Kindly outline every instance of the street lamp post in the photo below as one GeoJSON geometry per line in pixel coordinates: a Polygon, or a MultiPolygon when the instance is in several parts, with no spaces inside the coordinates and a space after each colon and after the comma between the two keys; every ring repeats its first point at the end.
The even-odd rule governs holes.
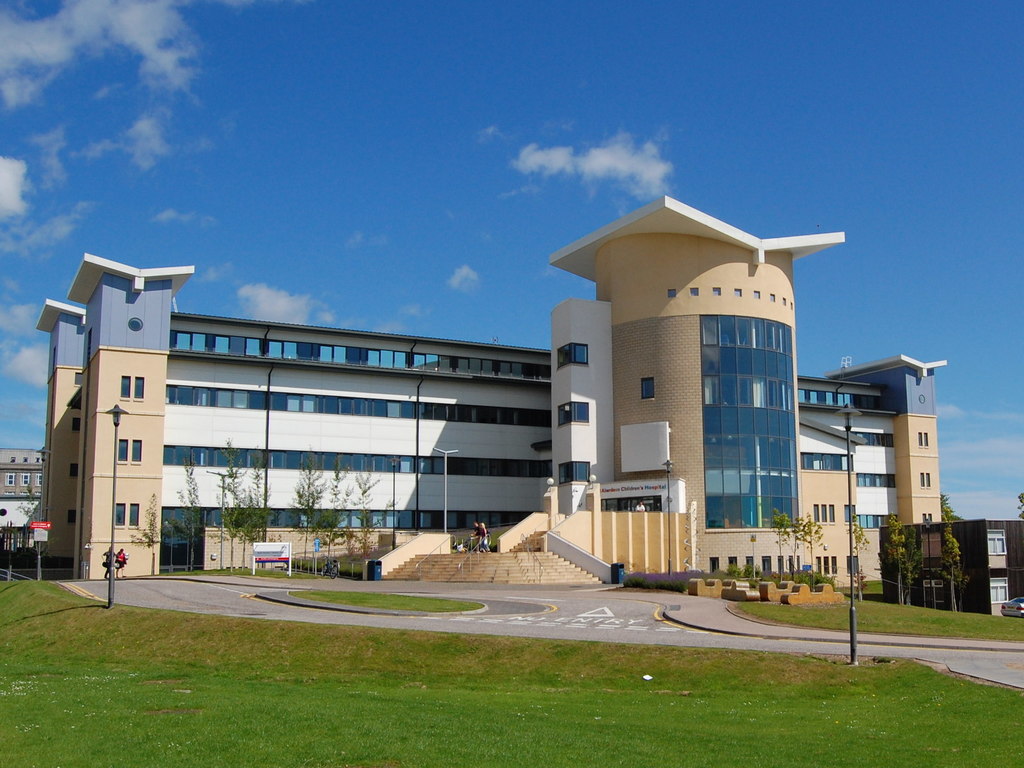
{"type": "Polygon", "coordinates": [[[669,576],[672,572],[672,550],[673,528],[671,520],[671,502],[670,477],[673,464],[671,460],[666,460],[663,465],[666,470],[666,520],[668,531],[668,558],[667,563],[669,576]]]}
{"type": "Polygon", "coordinates": [[[398,521],[396,495],[396,484],[397,470],[400,460],[398,456],[392,456],[390,460],[392,471],[392,495],[393,533],[393,540],[392,547],[396,546],[397,540],[397,523],[398,521]]]}
{"type": "Polygon", "coordinates": [[[223,518],[224,512],[225,490],[225,481],[228,473],[211,471],[207,470],[207,473],[219,477],[220,481],[220,508],[219,512],[220,522],[220,533],[219,537],[220,541],[219,568],[224,569],[223,557],[224,535],[224,522],[223,518]]]}
{"type": "Polygon", "coordinates": [[[845,417],[845,428],[847,463],[847,473],[849,546],[850,601],[849,612],[850,656],[850,664],[854,666],[858,665],[857,656],[857,624],[854,581],[858,570],[856,563],[854,536],[853,473],[853,458],[851,448],[851,418],[863,415],[851,406],[847,406],[837,412],[845,417]]]}
{"type": "Polygon", "coordinates": [[[436,448],[432,449],[444,456],[444,492],[443,525],[444,533],[448,534],[448,455],[458,453],[458,449],[444,450],[436,448]]]}
{"type": "Polygon", "coordinates": [[[112,417],[114,430],[113,445],[111,515],[110,532],[110,543],[108,553],[108,598],[106,608],[111,609],[114,603],[115,577],[115,525],[117,504],[116,499],[119,441],[118,436],[121,417],[128,413],[116,403],[113,408],[105,412],[112,417]]]}

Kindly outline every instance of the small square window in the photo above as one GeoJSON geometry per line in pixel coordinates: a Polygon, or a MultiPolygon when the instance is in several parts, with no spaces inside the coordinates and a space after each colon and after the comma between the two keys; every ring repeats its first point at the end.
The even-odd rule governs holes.
{"type": "Polygon", "coordinates": [[[734,297],[742,297],[743,294],[742,289],[734,289],[734,297]]]}
{"type": "Polygon", "coordinates": [[[754,298],[759,300],[761,297],[761,291],[757,290],[753,291],[753,296],[754,298]]]}
{"type": "Polygon", "coordinates": [[[655,382],[653,377],[645,377],[641,379],[641,399],[651,399],[655,397],[655,382]]]}
{"type": "Polygon", "coordinates": [[[667,289],[667,297],[670,298],[675,298],[677,294],[677,289],[673,288],[669,288],[671,289],[667,289]]]}
{"type": "Polygon", "coordinates": [[[770,294],[769,297],[769,301],[772,303],[776,302],[776,295],[774,294],[770,294]]]}
{"type": "Polygon", "coordinates": [[[712,290],[714,296],[721,296],[721,288],[719,287],[713,287],[712,290]]]}
{"type": "Polygon", "coordinates": [[[699,288],[694,287],[690,287],[690,296],[694,297],[699,296],[699,288]]]}

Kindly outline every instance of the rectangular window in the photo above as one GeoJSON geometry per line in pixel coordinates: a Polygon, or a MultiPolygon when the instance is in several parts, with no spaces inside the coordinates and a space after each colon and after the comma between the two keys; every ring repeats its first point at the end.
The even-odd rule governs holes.
{"type": "Polygon", "coordinates": [[[34,476],[34,485],[39,486],[42,484],[42,474],[37,472],[34,476]]]}
{"type": "Polygon", "coordinates": [[[8,486],[14,486],[16,483],[16,477],[15,473],[6,473],[5,484],[8,486]]]}
{"type": "Polygon", "coordinates": [[[738,298],[742,297],[743,293],[742,294],[742,289],[734,289],[734,296],[738,298]]]}
{"type": "Polygon", "coordinates": [[[115,504],[115,525],[120,526],[125,526],[125,515],[126,509],[124,503],[115,504]]]}
{"type": "Polygon", "coordinates": [[[79,467],[77,463],[70,463],[69,468],[69,477],[78,477],[79,473],[79,467]]]}
{"type": "Polygon", "coordinates": [[[671,289],[667,289],[667,298],[675,298],[677,294],[677,289],[673,288],[669,288],[671,289]]]}
{"type": "Polygon", "coordinates": [[[131,526],[138,527],[139,523],[139,517],[140,505],[136,503],[129,504],[129,525],[131,526]]]}
{"type": "Polygon", "coordinates": [[[76,513],[76,509],[67,509],[67,520],[68,524],[72,525],[76,523],[77,514],[76,513]]]}
{"type": "Polygon", "coordinates": [[[132,440],[131,449],[131,461],[136,462],[142,462],[142,440],[132,440]]]}
{"type": "Polygon", "coordinates": [[[712,287],[712,292],[714,296],[721,296],[721,288],[719,287],[712,287]]]}
{"type": "Polygon", "coordinates": [[[690,296],[695,297],[699,296],[699,288],[695,287],[691,287],[690,290],[690,296]]]}
{"type": "Polygon", "coordinates": [[[929,436],[927,432],[918,432],[918,439],[919,447],[929,447],[929,436]]]}
{"type": "Polygon", "coordinates": [[[712,573],[718,572],[720,569],[720,559],[717,557],[709,557],[709,568],[712,573]]]}
{"type": "Polygon", "coordinates": [[[24,487],[30,485],[31,479],[30,474],[21,474],[21,483],[24,487]]]}
{"type": "Polygon", "coordinates": [[[831,504],[828,507],[828,522],[835,523],[835,505],[831,504]]]}
{"type": "Polygon", "coordinates": [[[129,398],[131,394],[131,376],[121,376],[121,383],[120,398],[129,398]]]}
{"type": "Polygon", "coordinates": [[[589,482],[590,470],[590,462],[564,462],[559,465],[559,483],[582,482],[589,482]]]}
{"type": "Polygon", "coordinates": [[[574,422],[581,423],[589,423],[589,403],[572,401],[558,406],[558,426],[574,422]]]}
{"type": "Polygon", "coordinates": [[[117,461],[123,462],[128,460],[128,447],[129,441],[125,439],[118,441],[118,450],[117,461]]]}
{"type": "Polygon", "coordinates": [[[144,399],[145,381],[144,377],[136,377],[134,380],[134,390],[133,397],[136,399],[144,399]]]}
{"type": "Polygon", "coordinates": [[[645,377],[640,380],[641,399],[652,399],[655,395],[655,382],[653,377],[645,377]]]}
{"type": "Polygon", "coordinates": [[[920,482],[922,488],[931,488],[930,473],[921,472],[920,475],[920,482]]]}
{"type": "Polygon", "coordinates": [[[71,424],[71,432],[79,432],[81,428],[81,417],[72,417],[71,424]]]}
{"type": "Polygon", "coordinates": [[[1008,578],[1004,577],[994,577],[990,579],[990,598],[992,603],[1000,603],[1005,602],[1009,599],[1008,588],[1008,578]]]}
{"type": "Polygon", "coordinates": [[[588,344],[570,343],[560,347],[557,351],[557,366],[561,367],[565,365],[573,364],[588,365],[588,344]]]}
{"type": "Polygon", "coordinates": [[[1005,531],[998,529],[991,529],[987,531],[988,543],[988,555],[1006,555],[1006,544],[1005,531]]]}

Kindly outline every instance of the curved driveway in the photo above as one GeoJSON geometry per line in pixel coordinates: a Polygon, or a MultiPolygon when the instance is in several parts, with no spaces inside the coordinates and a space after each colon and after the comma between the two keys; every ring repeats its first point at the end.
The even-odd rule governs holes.
{"type": "MultiPolygon", "coordinates": [[[[632,592],[605,586],[567,587],[419,582],[366,582],[302,580],[283,586],[279,580],[230,576],[126,579],[116,583],[116,602],[143,607],[263,619],[460,633],[730,649],[849,657],[849,633],[758,623],[735,614],[726,601],[668,593],[632,592]],[[301,600],[301,591],[309,589],[383,592],[477,601],[487,606],[483,610],[459,614],[430,614],[352,609],[301,600]]],[[[1015,643],[859,633],[858,654],[862,661],[874,656],[912,658],[946,667],[955,673],[1024,690],[1024,642],[1015,643]]],[[[66,582],[73,591],[106,600],[106,581],[66,582]]]]}

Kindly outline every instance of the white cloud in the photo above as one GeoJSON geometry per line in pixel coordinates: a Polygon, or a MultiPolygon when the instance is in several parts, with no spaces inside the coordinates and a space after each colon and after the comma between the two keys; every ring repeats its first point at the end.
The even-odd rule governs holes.
{"type": "Polygon", "coordinates": [[[350,249],[356,249],[364,247],[382,247],[387,245],[389,241],[387,235],[377,235],[367,236],[363,231],[355,231],[346,241],[346,247],[350,249]]]}
{"type": "Polygon", "coordinates": [[[0,219],[22,215],[28,208],[23,196],[27,186],[26,177],[27,165],[24,161],[12,158],[0,156],[0,219]]]}
{"type": "Polygon", "coordinates": [[[196,70],[197,47],[193,33],[177,9],[186,4],[185,0],[64,0],[59,10],[51,16],[36,18],[15,15],[11,10],[0,11],[0,93],[8,107],[14,108],[34,101],[49,84],[80,57],[98,57],[110,52],[128,52],[140,58],[139,70],[144,82],[154,89],[186,90],[196,70]]]}
{"type": "Polygon", "coordinates": [[[499,139],[504,140],[509,138],[495,125],[491,125],[484,129],[478,131],[477,136],[478,143],[487,143],[491,141],[499,139]]]}
{"type": "Polygon", "coordinates": [[[456,269],[447,281],[448,286],[454,290],[466,292],[470,292],[476,289],[479,284],[479,277],[477,272],[467,265],[462,265],[456,269]]]}
{"type": "Polygon", "coordinates": [[[232,273],[234,268],[231,262],[224,263],[210,266],[203,266],[197,272],[196,279],[200,282],[207,283],[220,281],[224,279],[232,273]]]}
{"type": "Polygon", "coordinates": [[[44,171],[43,183],[44,187],[50,187],[63,183],[66,179],[66,172],[60,158],[60,153],[66,147],[65,129],[61,126],[47,133],[34,136],[30,140],[40,148],[42,156],[42,163],[44,171]]]}
{"type": "Polygon", "coordinates": [[[148,170],[162,157],[171,153],[171,148],[164,138],[164,129],[163,122],[166,118],[166,113],[160,112],[141,117],[116,140],[106,139],[91,144],[84,149],[81,154],[90,159],[95,159],[114,151],[120,151],[129,155],[136,166],[143,170],[148,170]]]}
{"type": "Polygon", "coordinates": [[[32,336],[36,331],[36,323],[41,307],[35,304],[8,305],[0,313],[0,331],[13,336],[32,336]]]}
{"type": "Polygon", "coordinates": [[[186,224],[196,223],[202,227],[207,227],[212,226],[217,222],[213,217],[201,215],[195,212],[180,212],[173,208],[167,208],[152,217],[151,222],[161,224],[169,224],[173,223],[186,224]]]}
{"type": "Polygon", "coordinates": [[[48,347],[44,344],[20,347],[14,347],[9,351],[5,349],[3,357],[3,372],[5,376],[38,387],[46,387],[48,375],[48,347]]]}
{"type": "Polygon", "coordinates": [[[511,166],[525,174],[539,174],[545,178],[557,175],[579,178],[583,183],[593,186],[601,182],[611,182],[634,197],[646,199],[666,194],[668,190],[667,179],[673,171],[673,165],[660,157],[660,150],[654,142],[648,141],[638,147],[629,133],[619,133],[602,145],[579,151],[570,146],[541,148],[536,142],[523,147],[511,166]]]}
{"type": "Polygon", "coordinates": [[[322,303],[308,295],[297,295],[259,283],[243,285],[238,289],[237,294],[245,316],[255,319],[260,319],[298,324],[307,324],[311,315],[315,312],[319,322],[330,322],[333,316],[322,303]]]}
{"type": "Polygon", "coordinates": [[[0,252],[27,255],[40,252],[64,240],[76,228],[78,224],[93,207],[91,203],[82,202],[75,205],[69,213],[57,215],[40,224],[28,221],[23,221],[0,229],[0,252]]]}

